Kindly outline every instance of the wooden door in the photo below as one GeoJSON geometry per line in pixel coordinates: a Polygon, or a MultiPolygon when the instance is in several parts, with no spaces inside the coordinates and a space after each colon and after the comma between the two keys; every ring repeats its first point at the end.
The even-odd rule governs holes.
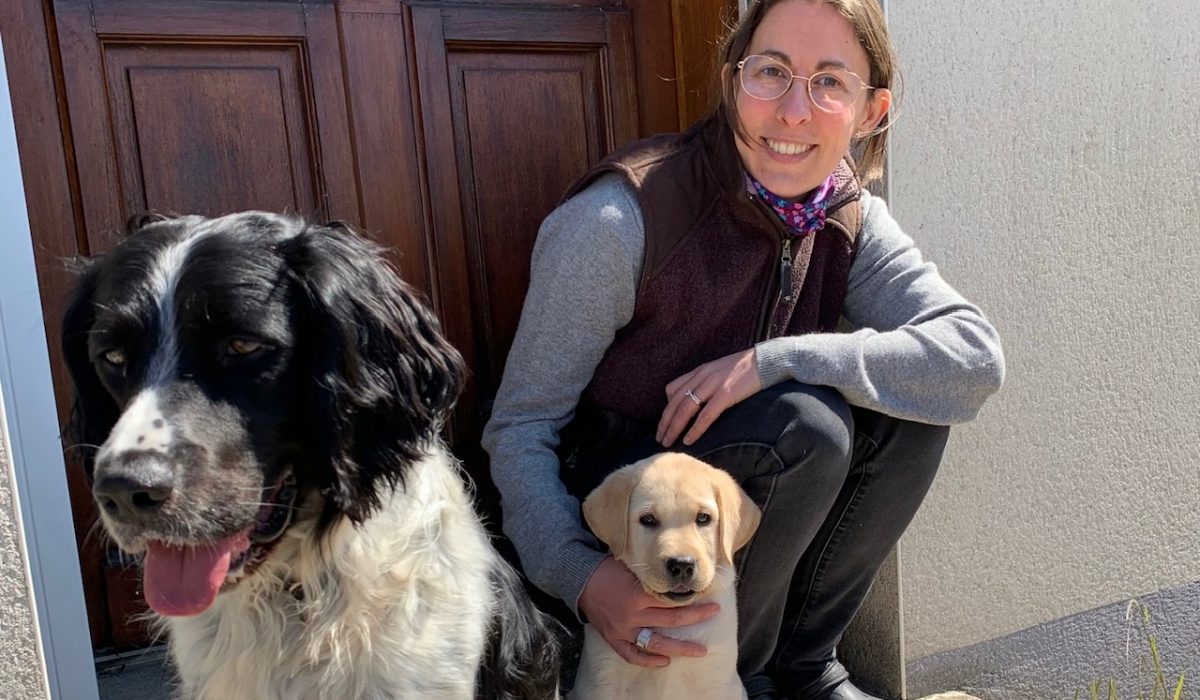
{"type": "MultiPolygon", "coordinates": [[[[730,0],[52,0],[4,0],[0,15],[40,279],[60,415],[66,418],[70,393],[56,338],[69,286],[62,259],[107,251],[128,215],[147,209],[214,214],[253,207],[351,221],[393,250],[393,261],[405,279],[429,296],[450,338],[467,358],[473,377],[451,428],[454,446],[480,484],[484,509],[495,510],[478,441],[520,313],[536,227],[571,181],[610,150],[634,138],[677,129],[695,114],[704,66],[720,24],[710,20],[698,39],[696,17],[734,6],[730,0]]],[[[144,609],[135,571],[102,546],[88,483],[68,450],[69,482],[94,647],[127,647],[143,642],[142,632],[128,617],[144,609]]]]}
{"type": "Polygon", "coordinates": [[[540,222],[558,202],[569,183],[614,148],[639,136],[631,12],[626,8],[583,4],[569,7],[503,8],[429,5],[413,7],[414,46],[427,158],[439,166],[429,174],[430,198],[442,205],[431,213],[437,251],[434,266],[440,286],[440,309],[445,330],[472,368],[472,381],[464,394],[453,427],[456,448],[482,489],[485,510],[491,509],[479,435],[490,408],[518,320],[529,274],[529,255],[540,222]]]}
{"type": "MultiPolygon", "coordinates": [[[[94,255],[111,248],[129,215],[146,210],[213,215],[246,209],[264,209],[320,218],[360,219],[340,63],[335,12],[332,3],[214,2],[151,2],[147,0],[55,0],[54,7],[62,56],[63,82],[77,177],[79,230],[73,254],[94,255]]],[[[73,502],[85,576],[85,592],[95,645],[123,647],[142,643],[145,631],[129,617],[144,609],[136,572],[94,535],[96,515],[90,494],[77,463],[71,470],[73,502]]],[[[48,318],[61,316],[62,298],[47,298],[48,318]]]]}

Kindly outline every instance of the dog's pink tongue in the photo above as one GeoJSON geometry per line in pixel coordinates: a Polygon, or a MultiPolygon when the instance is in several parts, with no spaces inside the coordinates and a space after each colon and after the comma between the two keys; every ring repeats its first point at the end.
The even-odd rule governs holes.
{"type": "Polygon", "coordinates": [[[200,614],[211,605],[226,577],[231,562],[250,546],[247,533],[242,532],[217,542],[196,546],[180,547],[157,543],[150,543],[144,564],[144,597],[154,611],[165,616],[188,616],[200,614]]]}

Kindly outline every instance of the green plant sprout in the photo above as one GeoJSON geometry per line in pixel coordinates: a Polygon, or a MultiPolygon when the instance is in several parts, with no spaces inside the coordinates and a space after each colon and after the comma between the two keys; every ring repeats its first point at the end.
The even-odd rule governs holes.
{"type": "MultiPolygon", "coordinates": [[[[1135,598],[1128,603],[1126,614],[1127,634],[1126,658],[1128,658],[1131,644],[1130,635],[1137,627],[1149,648],[1149,659],[1144,655],[1137,656],[1138,678],[1144,681],[1148,675],[1153,679],[1149,697],[1139,688],[1134,700],[1182,700],[1185,681],[1185,672],[1180,672],[1172,692],[1168,687],[1157,639],[1151,623],[1150,609],[1135,598]],[[1134,622],[1134,615],[1140,611],[1139,622],[1134,622]]],[[[1103,680],[1092,681],[1087,688],[1087,700],[1119,700],[1117,685],[1113,676],[1103,680]]],[[[1081,700],[1081,691],[1077,689],[1072,700],[1081,700]]]]}

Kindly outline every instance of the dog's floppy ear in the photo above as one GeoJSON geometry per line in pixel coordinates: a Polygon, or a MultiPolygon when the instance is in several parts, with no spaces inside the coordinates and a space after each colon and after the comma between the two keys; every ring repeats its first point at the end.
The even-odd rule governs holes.
{"type": "Polygon", "coordinates": [[[757,529],[761,519],[761,510],[729,474],[723,470],[714,467],[714,486],[719,512],[719,548],[725,563],[732,564],[734,553],[747,544],[757,529]]]}
{"type": "Polygon", "coordinates": [[[74,297],[65,313],[61,330],[61,342],[65,360],[74,388],[72,411],[62,434],[65,448],[81,450],[85,472],[91,478],[94,453],[107,438],[121,411],[116,401],[104,387],[89,357],[88,338],[95,319],[94,295],[96,288],[96,276],[93,262],[82,258],[72,262],[72,267],[80,273],[74,297]]]}
{"type": "Polygon", "coordinates": [[[145,211],[132,215],[127,219],[124,231],[126,237],[133,235],[149,225],[178,218],[178,215],[161,213],[150,211],[145,211]]]}
{"type": "Polygon", "coordinates": [[[311,313],[301,324],[300,340],[311,360],[316,404],[321,407],[312,427],[319,436],[320,449],[331,468],[313,476],[332,507],[359,523],[379,505],[382,483],[393,487],[402,480],[407,467],[425,454],[456,400],[465,376],[461,355],[442,337],[435,317],[385,260],[382,249],[341,224],[308,227],[280,247],[299,285],[306,291],[311,313]]]}
{"type": "Polygon", "coordinates": [[[614,557],[619,560],[627,553],[629,539],[628,530],[630,499],[646,468],[647,461],[643,461],[622,468],[611,474],[594,490],[584,500],[582,508],[585,520],[595,535],[608,546],[614,557]]]}

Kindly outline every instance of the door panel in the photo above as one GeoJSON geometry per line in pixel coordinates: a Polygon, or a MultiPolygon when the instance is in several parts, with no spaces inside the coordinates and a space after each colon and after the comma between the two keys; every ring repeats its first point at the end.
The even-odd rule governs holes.
{"type": "Polygon", "coordinates": [[[163,210],[214,215],[245,208],[316,214],[317,170],[304,106],[307,95],[303,87],[301,46],[209,48],[185,44],[108,44],[105,54],[125,212],[163,210]]]}
{"type": "Polygon", "coordinates": [[[64,82],[79,175],[79,185],[88,255],[107,250],[128,217],[145,209],[214,215],[252,207],[287,211],[314,218],[360,219],[339,57],[336,21],[332,5],[285,5],[267,2],[155,2],[151,0],[59,0],[55,3],[62,51],[64,82]]]}
{"type": "Polygon", "coordinates": [[[516,327],[529,275],[529,256],[540,221],[552,210],[569,184],[603,155],[638,136],[631,15],[626,7],[566,7],[556,8],[420,7],[412,10],[428,160],[439,164],[438,173],[430,173],[431,199],[451,206],[433,214],[442,318],[448,335],[467,357],[473,375],[454,422],[454,445],[487,497],[486,465],[478,444],[516,327]]]}
{"type": "Polygon", "coordinates": [[[520,299],[529,282],[529,257],[541,219],[559,202],[566,185],[581,174],[605,152],[603,133],[607,121],[602,110],[599,56],[595,53],[515,54],[456,51],[449,55],[453,112],[470,281],[471,311],[477,317],[474,329],[478,353],[473,373],[485,391],[497,387],[507,351],[515,332],[521,309],[520,299]],[[523,103],[540,105],[538,115],[514,107],[523,103]]]}

